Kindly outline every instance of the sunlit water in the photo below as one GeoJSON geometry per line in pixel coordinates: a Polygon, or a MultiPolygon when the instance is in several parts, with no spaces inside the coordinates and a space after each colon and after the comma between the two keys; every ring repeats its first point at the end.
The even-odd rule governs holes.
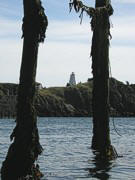
{"type": "MultiPolygon", "coordinates": [[[[92,132],[92,122],[91,118],[38,118],[38,124],[40,135],[40,140],[44,150],[43,154],[39,158],[38,162],[40,166],[41,170],[44,174],[43,180],[87,180],[91,179],[94,180],[98,179],[105,180],[135,180],[135,118],[115,118],[115,125],[118,131],[122,136],[118,136],[113,129],[112,120],[111,123],[111,135],[112,143],[115,147],[120,155],[124,156],[110,162],[98,162],[94,160],[94,156],[90,148],[91,144],[92,132]]],[[[0,166],[4,159],[8,149],[10,143],[9,138],[10,133],[11,135],[12,130],[15,125],[14,120],[0,119],[0,166]]]]}

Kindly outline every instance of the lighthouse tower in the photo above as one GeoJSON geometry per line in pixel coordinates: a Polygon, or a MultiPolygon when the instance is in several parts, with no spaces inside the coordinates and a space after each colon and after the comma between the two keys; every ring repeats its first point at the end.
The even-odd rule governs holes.
{"type": "Polygon", "coordinates": [[[70,76],[69,84],[72,85],[76,85],[75,74],[73,71],[70,76]]]}

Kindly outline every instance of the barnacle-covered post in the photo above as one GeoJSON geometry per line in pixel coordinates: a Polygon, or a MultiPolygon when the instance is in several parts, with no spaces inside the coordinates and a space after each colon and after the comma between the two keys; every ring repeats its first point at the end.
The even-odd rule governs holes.
{"type": "Polygon", "coordinates": [[[96,0],[96,7],[94,8],[86,6],[79,0],[70,0],[70,10],[71,10],[73,6],[75,10],[77,12],[81,11],[80,17],[82,22],[83,12],[85,12],[92,18],[91,22],[91,26],[93,33],[91,52],[92,60],[93,85],[93,129],[92,148],[97,151],[99,152],[100,157],[116,158],[117,154],[114,148],[111,144],[110,136],[109,123],[109,38],[111,37],[110,32],[110,25],[109,18],[113,13],[113,9],[110,3],[110,0],[96,0]]]}
{"type": "Polygon", "coordinates": [[[39,166],[34,164],[37,159],[39,155],[42,151],[42,146],[40,145],[38,132],[37,125],[37,119],[35,110],[34,106],[35,90],[35,82],[37,63],[38,47],[40,42],[43,42],[45,38],[45,34],[48,23],[47,18],[44,12],[44,9],[41,4],[41,0],[23,0],[24,7],[23,30],[23,36],[24,40],[23,47],[22,61],[20,73],[20,80],[18,92],[17,115],[16,122],[16,126],[11,135],[11,139],[14,142],[10,146],[5,160],[2,165],[1,172],[1,180],[21,180],[26,178],[35,180],[39,179],[42,175],[39,170],[39,166]]]}

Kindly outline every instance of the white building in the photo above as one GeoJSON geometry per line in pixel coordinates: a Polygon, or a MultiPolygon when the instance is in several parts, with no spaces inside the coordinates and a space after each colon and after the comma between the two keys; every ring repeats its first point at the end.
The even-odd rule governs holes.
{"type": "Polygon", "coordinates": [[[69,84],[72,85],[76,85],[75,74],[73,71],[70,76],[69,84]]]}

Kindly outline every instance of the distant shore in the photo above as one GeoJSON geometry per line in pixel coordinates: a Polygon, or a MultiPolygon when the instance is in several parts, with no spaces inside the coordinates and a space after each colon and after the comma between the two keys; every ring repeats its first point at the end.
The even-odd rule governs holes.
{"type": "MultiPolygon", "coordinates": [[[[36,96],[35,101],[35,107],[37,112],[37,116],[42,117],[91,117],[92,115],[92,89],[93,83],[92,79],[89,79],[88,82],[84,83],[80,83],[76,85],[72,86],[62,87],[58,87],[42,88],[41,84],[39,83],[38,83],[36,96]]],[[[125,84],[111,77],[110,82],[110,116],[115,117],[135,117],[135,84],[131,84],[131,86],[129,83],[125,84]]],[[[6,118],[14,117],[15,119],[16,114],[17,92],[18,86],[17,84],[7,83],[0,83],[0,118],[3,118],[8,117],[6,118]]]]}

